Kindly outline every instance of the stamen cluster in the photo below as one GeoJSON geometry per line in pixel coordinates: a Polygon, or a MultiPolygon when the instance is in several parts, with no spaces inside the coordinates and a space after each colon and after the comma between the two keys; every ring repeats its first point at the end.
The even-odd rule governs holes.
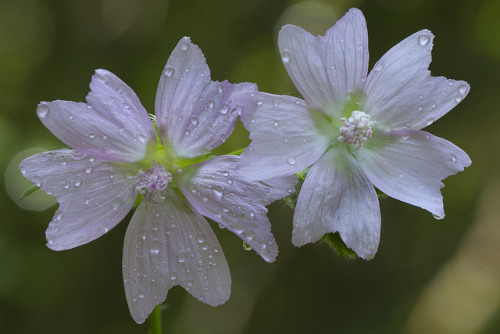
{"type": "Polygon", "coordinates": [[[356,150],[359,150],[368,139],[372,137],[373,133],[372,128],[376,122],[370,120],[370,116],[362,111],[354,110],[348,120],[344,117],[339,119],[345,124],[340,128],[340,135],[337,140],[343,141],[349,144],[354,145],[356,150]]]}
{"type": "Polygon", "coordinates": [[[172,174],[159,165],[153,161],[153,166],[145,172],[140,171],[140,173],[136,177],[138,181],[135,186],[135,190],[139,190],[141,194],[147,194],[147,199],[150,200],[152,196],[163,190],[167,188],[168,184],[172,179],[172,174]]]}

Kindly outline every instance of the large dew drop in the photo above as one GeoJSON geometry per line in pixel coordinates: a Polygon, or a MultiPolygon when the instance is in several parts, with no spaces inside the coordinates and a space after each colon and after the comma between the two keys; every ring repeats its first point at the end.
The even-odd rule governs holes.
{"type": "Polygon", "coordinates": [[[424,34],[418,37],[418,41],[421,46],[425,46],[429,43],[430,39],[428,35],[424,34]]]}
{"type": "Polygon", "coordinates": [[[40,104],[42,105],[39,105],[36,111],[38,116],[41,118],[46,118],[48,116],[49,112],[50,109],[48,105],[44,104],[40,104]]]}

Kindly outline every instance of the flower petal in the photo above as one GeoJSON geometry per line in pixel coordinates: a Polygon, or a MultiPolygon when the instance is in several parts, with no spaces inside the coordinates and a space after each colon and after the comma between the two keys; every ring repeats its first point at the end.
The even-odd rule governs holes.
{"type": "Polygon", "coordinates": [[[289,96],[281,96],[264,93],[242,93],[234,96],[233,100],[236,105],[242,106],[242,112],[241,119],[245,127],[249,131],[252,142],[241,155],[240,166],[240,173],[246,178],[257,180],[264,180],[294,174],[305,169],[316,161],[327,149],[335,132],[323,115],[309,108],[303,100],[289,96]]]}
{"type": "Polygon", "coordinates": [[[164,301],[170,288],[175,285],[180,285],[196,298],[205,303],[215,306],[223,303],[229,298],[231,282],[228,266],[220,245],[208,223],[200,214],[194,212],[188,203],[173,191],[167,191],[160,194],[165,197],[157,203],[143,201],[138,207],[131,220],[126,232],[123,257],[123,274],[126,296],[131,315],[137,323],[143,323],[156,305],[164,301]]]}
{"type": "Polygon", "coordinates": [[[440,190],[444,185],[441,181],[451,175],[463,170],[470,165],[471,161],[466,153],[450,142],[422,131],[414,130],[412,131],[398,131],[387,134],[381,137],[370,139],[359,153],[358,158],[365,173],[374,185],[383,192],[392,197],[402,201],[422,208],[432,213],[437,217],[444,218],[443,200],[440,190]]]}
{"type": "Polygon", "coordinates": [[[366,109],[377,122],[379,126],[383,126],[392,130],[421,129],[438,119],[458,104],[467,94],[469,90],[469,85],[463,81],[450,80],[443,77],[432,77],[428,68],[431,61],[431,53],[434,35],[429,30],[422,30],[405,39],[389,50],[375,65],[368,77],[364,91],[367,96],[366,109]]]}
{"type": "Polygon", "coordinates": [[[377,250],[380,237],[380,226],[381,222],[380,211],[377,195],[372,185],[363,172],[354,158],[342,150],[331,149],[312,167],[307,176],[300,191],[293,220],[294,223],[292,241],[297,247],[319,240],[325,233],[338,232],[347,246],[356,252],[358,256],[368,260],[373,258],[377,250]]]}
{"type": "Polygon", "coordinates": [[[182,192],[199,213],[213,220],[229,229],[252,247],[262,258],[268,262],[274,261],[278,252],[277,246],[271,231],[271,225],[266,215],[267,211],[266,206],[275,200],[293,193],[295,184],[298,179],[294,176],[267,183],[246,180],[236,170],[239,156],[219,156],[193,166],[191,171],[186,169],[183,173],[183,181],[179,184],[182,192]]]}
{"type": "Polygon", "coordinates": [[[134,181],[129,179],[121,168],[119,164],[99,161],[72,150],[60,150],[40,153],[26,159],[21,163],[20,168],[24,176],[38,185],[42,190],[55,197],[60,205],[46,232],[48,242],[47,246],[54,250],[63,250],[73,248],[87,243],[103,235],[119,223],[129,212],[135,199],[132,189],[134,181]]]}
{"type": "Polygon", "coordinates": [[[151,121],[134,92],[124,83],[112,73],[104,70],[97,70],[90,83],[91,91],[87,97],[88,104],[57,100],[52,102],[41,102],[37,108],[37,114],[44,125],[58,138],[68,146],[83,153],[102,160],[111,161],[138,161],[144,156],[148,142],[157,138],[151,121]]]}
{"type": "Polygon", "coordinates": [[[231,102],[232,95],[240,91],[250,90],[255,91],[257,86],[248,83],[236,84],[231,84],[226,81],[222,82],[210,81],[210,72],[202,52],[197,46],[191,43],[189,37],[184,37],[174,49],[167,63],[160,80],[156,97],[156,118],[161,140],[167,139],[181,157],[194,157],[200,155],[221,145],[232,133],[238,117],[238,112],[231,102]]]}
{"type": "Polygon", "coordinates": [[[357,9],[352,9],[322,36],[315,37],[301,28],[291,25],[284,26],[279,33],[278,43],[284,65],[296,87],[311,107],[329,112],[335,112],[344,102],[348,93],[354,92],[361,87],[362,82],[366,77],[368,66],[368,39],[365,19],[361,11],[357,9]]]}

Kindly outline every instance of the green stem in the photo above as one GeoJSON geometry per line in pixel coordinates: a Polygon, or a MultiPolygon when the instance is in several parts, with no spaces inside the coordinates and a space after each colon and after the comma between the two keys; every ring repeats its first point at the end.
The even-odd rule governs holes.
{"type": "Polygon", "coordinates": [[[239,155],[247,148],[241,148],[243,149],[239,149],[232,152],[227,155],[239,155]]]}
{"type": "Polygon", "coordinates": [[[148,319],[149,323],[149,334],[160,334],[162,333],[162,329],[161,308],[161,304],[158,304],[154,309],[150,315],[148,319]]]}

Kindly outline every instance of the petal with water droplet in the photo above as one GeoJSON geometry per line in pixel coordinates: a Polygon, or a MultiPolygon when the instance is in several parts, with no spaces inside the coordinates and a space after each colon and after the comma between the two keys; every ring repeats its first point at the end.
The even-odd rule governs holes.
{"type": "Polygon", "coordinates": [[[229,298],[231,282],[230,275],[227,263],[218,241],[207,221],[199,214],[194,212],[189,204],[174,192],[167,191],[162,193],[165,199],[146,203],[142,202],[138,207],[131,220],[125,236],[123,259],[123,276],[126,296],[131,314],[136,322],[143,323],[155,306],[164,301],[170,288],[175,285],[180,285],[196,298],[205,303],[215,306],[223,303],[229,298]],[[203,235],[203,241],[198,243],[198,238],[188,238],[190,236],[203,235]]]}
{"type": "Polygon", "coordinates": [[[210,72],[202,52],[198,47],[190,42],[189,38],[184,37],[173,51],[166,65],[174,70],[168,78],[162,76],[157,90],[155,110],[159,133],[162,140],[167,139],[174,147],[179,155],[189,158],[194,157],[220,146],[229,136],[233,130],[239,115],[236,111],[236,106],[231,104],[232,95],[238,92],[247,90],[256,91],[256,85],[247,83],[237,84],[231,84],[227,81],[221,82],[210,81],[210,72]],[[184,51],[181,45],[189,45],[184,51]],[[189,68],[188,72],[184,71],[189,68]]]}
{"type": "Polygon", "coordinates": [[[440,190],[444,185],[441,181],[447,177],[463,170],[470,165],[471,161],[465,152],[450,142],[420,130],[409,130],[392,132],[369,141],[364,149],[359,151],[358,158],[364,171],[375,186],[388,195],[399,200],[422,208],[440,217],[444,217],[444,213],[442,197],[440,190]],[[404,174],[404,178],[400,178],[399,174],[404,174]]]}
{"type": "Polygon", "coordinates": [[[325,36],[314,36],[299,27],[291,25],[285,25],[279,33],[278,44],[283,58],[289,60],[283,62],[292,81],[310,106],[318,110],[325,110],[325,107],[333,107],[328,110],[337,110],[336,106],[344,102],[347,94],[360,88],[362,82],[366,77],[368,66],[368,37],[365,19],[361,11],[357,9],[351,9],[331,28],[326,32],[325,36]]]}
{"type": "Polygon", "coordinates": [[[358,256],[368,260],[373,258],[377,250],[380,237],[380,227],[381,221],[380,210],[377,195],[372,185],[353,156],[342,150],[331,149],[311,168],[302,186],[298,199],[293,220],[292,242],[297,246],[317,241],[326,233],[338,232],[345,244],[356,252],[358,256]]]}
{"type": "Polygon", "coordinates": [[[24,176],[35,182],[41,180],[41,190],[48,191],[57,199],[59,205],[58,212],[54,217],[46,232],[48,247],[54,250],[61,250],[73,248],[87,243],[99,237],[118,224],[127,214],[133,205],[135,197],[132,190],[134,180],[130,180],[118,168],[118,164],[96,160],[92,164],[92,172],[86,173],[89,162],[84,156],[80,159],[74,160],[71,150],[61,150],[40,153],[24,160],[20,167],[25,171],[24,176]],[[110,175],[115,175],[111,180],[110,175]]]}
{"type": "Polygon", "coordinates": [[[463,81],[449,80],[443,77],[432,77],[428,69],[431,59],[431,53],[434,37],[430,31],[422,30],[408,37],[389,50],[378,62],[368,77],[364,90],[367,96],[365,108],[377,122],[378,126],[386,127],[396,130],[403,130],[408,122],[412,124],[412,129],[421,129],[428,125],[428,119],[437,120],[463,100],[468,92],[468,84],[463,81]],[[376,71],[378,64],[384,64],[384,69],[376,71]]]}
{"type": "Polygon", "coordinates": [[[293,176],[274,180],[267,182],[251,181],[244,178],[236,171],[239,156],[219,156],[193,166],[186,169],[186,173],[181,175],[180,188],[182,192],[197,211],[229,229],[246,242],[260,255],[268,262],[273,262],[278,252],[276,243],[272,234],[270,224],[266,215],[267,211],[266,206],[275,200],[287,196],[289,188],[294,188],[297,178],[293,176]],[[226,182],[231,175],[231,183],[226,182]]]}
{"type": "Polygon", "coordinates": [[[334,138],[335,132],[323,115],[309,108],[303,100],[289,96],[280,96],[263,93],[251,93],[245,92],[235,95],[234,99],[235,103],[242,105],[243,109],[241,119],[245,127],[249,131],[252,142],[248,148],[241,154],[240,171],[245,177],[257,180],[264,180],[287,175],[291,175],[301,171],[313,164],[327,149],[334,138]],[[279,126],[274,126],[274,121],[279,121],[279,126]],[[255,104],[256,100],[262,101],[260,105],[255,104]]]}

